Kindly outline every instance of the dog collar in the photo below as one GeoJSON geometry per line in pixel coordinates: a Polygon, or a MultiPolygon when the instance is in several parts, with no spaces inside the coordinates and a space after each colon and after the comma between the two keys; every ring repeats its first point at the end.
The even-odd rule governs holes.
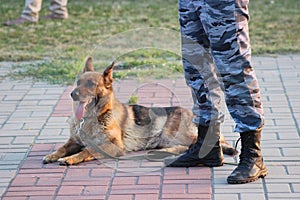
{"type": "Polygon", "coordinates": [[[82,118],[80,119],[79,128],[77,130],[77,134],[79,135],[83,125],[85,121],[84,118],[82,118]]]}

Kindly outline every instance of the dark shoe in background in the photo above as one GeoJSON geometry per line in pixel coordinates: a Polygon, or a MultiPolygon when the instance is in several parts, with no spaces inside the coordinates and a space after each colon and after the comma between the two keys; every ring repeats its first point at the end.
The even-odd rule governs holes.
{"type": "Polygon", "coordinates": [[[40,17],[40,20],[62,20],[66,19],[64,16],[60,16],[52,14],[48,14],[48,15],[40,17]]]}
{"type": "Polygon", "coordinates": [[[20,18],[14,20],[10,20],[4,23],[3,24],[3,25],[7,26],[22,25],[20,24],[31,23],[35,23],[37,22],[33,22],[24,18],[20,17],[20,18]]]}

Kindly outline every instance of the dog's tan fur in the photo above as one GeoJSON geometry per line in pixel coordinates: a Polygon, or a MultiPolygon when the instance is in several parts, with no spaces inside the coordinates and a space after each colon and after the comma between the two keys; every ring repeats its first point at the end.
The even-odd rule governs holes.
{"type": "MultiPolygon", "coordinates": [[[[79,120],[83,117],[85,121],[82,128],[82,133],[103,151],[112,156],[116,157],[124,155],[127,152],[151,149],[160,149],[160,150],[179,154],[184,152],[188,149],[189,145],[195,142],[197,138],[197,128],[192,121],[193,115],[191,111],[180,107],[156,108],[148,108],[137,105],[124,105],[115,98],[112,86],[113,80],[113,64],[102,73],[95,72],[92,63],[92,58],[88,58],[84,68],[84,72],[80,77],[77,83],[77,87],[73,90],[71,94],[73,101],[74,114],[70,121],[70,137],[66,143],[55,152],[43,158],[43,162],[47,163],[59,161],[60,164],[71,165],[91,160],[104,158],[104,156],[91,147],[86,145],[77,133],[79,126],[79,120]]],[[[220,137],[223,153],[234,154],[235,150],[229,145],[225,141],[223,136],[220,137]]]]}

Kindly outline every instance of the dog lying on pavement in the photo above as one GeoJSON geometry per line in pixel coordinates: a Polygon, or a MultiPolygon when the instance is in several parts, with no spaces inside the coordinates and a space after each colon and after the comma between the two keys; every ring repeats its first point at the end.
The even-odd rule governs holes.
{"type": "MultiPolygon", "coordinates": [[[[102,151],[113,157],[119,157],[125,155],[127,152],[158,149],[162,152],[168,152],[176,154],[180,154],[186,151],[197,139],[197,127],[192,121],[193,115],[191,111],[180,107],[156,107],[150,108],[139,105],[126,105],[118,101],[115,97],[113,89],[113,70],[114,64],[107,68],[103,73],[95,72],[92,63],[92,59],[90,56],[87,60],[82,74],[77,82],[76,88],[70,93],[73,100],[73,115],[70,121],[70,136],[67,142],[52,154],[46,155],[43,159],[44,164],[58,161],[62,165],[72,165],[96,159],[106,158],[102,151]],[[80,130],[84,137],[93,142],[93,146],[87,145],[78,132],[80,130]],[[101,152],[96,150],[101,149],[101,152]]],[[[235,149],[227,143],[222,135],[220,139],[223,152],[230,155],[234,155],[237,153],[235,149]]]]}

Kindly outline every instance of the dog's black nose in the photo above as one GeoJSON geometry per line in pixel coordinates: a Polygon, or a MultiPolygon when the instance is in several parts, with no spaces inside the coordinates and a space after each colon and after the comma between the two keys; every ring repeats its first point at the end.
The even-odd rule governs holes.
{"type": "Polygon", "coordinates": [[[75,89],[75,90],[72,91],[70,95],[71,95],[72,99],[75,101],[79,99],[79,91],[75,89]]]}

